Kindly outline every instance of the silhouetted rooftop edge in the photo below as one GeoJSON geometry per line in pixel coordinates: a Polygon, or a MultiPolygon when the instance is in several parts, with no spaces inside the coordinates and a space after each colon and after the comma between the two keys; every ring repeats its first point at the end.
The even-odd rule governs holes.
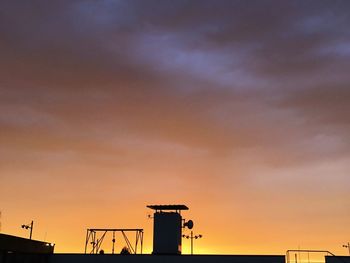
{"type": "Polygon", "coordinates": [[[155,210],[189,210],[189,208],[185,205],[147,205],[148,208],[155,210]]]}

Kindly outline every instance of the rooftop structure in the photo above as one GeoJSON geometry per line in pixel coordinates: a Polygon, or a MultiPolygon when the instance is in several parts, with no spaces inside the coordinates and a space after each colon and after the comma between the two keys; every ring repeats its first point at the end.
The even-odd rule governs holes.
{"type": "Polygon", "coordinates": [[[181,254],[182,248],[182,228],[189,225],[183,225],[183,221],[182,217],[180,213],[183,210],[188,210],[189,208],[185,205],[148,205],[147,207],[151,209],[155,210],[153,217],[154,221],[153,240],[153,254],[173,255],[177,255],[181,254]]]}
{"type": "Polygon", "coordinates": [[[34,240],[15,236],[4,234],[0,234],[0,252],[7,253],[11,253],[15,252],[20,253],[27,253],[48,254],[52,254],[54,251],[54,247],[55,245],[51,243],[34,240]]]}
{"type": "Polygon", "coordinates": [[[189,210],[189,208],[185,205],[148,205],[147,207],[154,210],[159,211],[176,210],[174,211],[189,210]]]}

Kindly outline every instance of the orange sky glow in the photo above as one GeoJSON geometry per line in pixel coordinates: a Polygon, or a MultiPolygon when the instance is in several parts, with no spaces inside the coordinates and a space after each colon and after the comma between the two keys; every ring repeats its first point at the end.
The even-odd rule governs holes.
{"type": "MultiPolygon", "coordinates": [[[[191,209],[182,213],[183,217],[195,221],[194,232],[204,237],[195,241],[194,253],[209,254],[284,254],[289,249],[327,249],[335,254],[344,255],[348,252],[342,245],[350,241],[350,94],[348,70],[350,66],[349,1],[301,1],[187,1],[34,1],[30,3],[5,0],[0,10],[0,187],[1,233],[27,237],[29,232],[19,227],[34,220],[33,238],[56,243],[55,252],[83,252],[86,228],[144,228],[144,253],[152,253],[152,221],[147,216],[153,212],[145,206],[152,204],[185,204],[191,209]]],[[[107,236],[102,249],[111,252],[111,237],[107,236]]],[[[183,253],[190,253],[190,240],[183,239],[183,253]]],[[[116,241],[118,250],[125,245],[120,235],[116,241]]]]}

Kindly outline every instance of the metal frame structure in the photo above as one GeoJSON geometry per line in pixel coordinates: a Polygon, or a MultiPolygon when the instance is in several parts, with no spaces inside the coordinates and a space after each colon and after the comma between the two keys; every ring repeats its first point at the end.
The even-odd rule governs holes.
{"type": "MultiPolygon", "coordinates": [[[[298,261],[298,256],[296,256],[300,253],[308,253],[308,259],[307,263],[316,263],[312,261],[310,261],[309,257],[309,253],[318,254],[316,253],[321,254],[329,256],[329,255],[332,256],[336,257],[334,254],[329,251],[325,250],[309,250],[301,249],[298,249],[294,250],[287,250],[286,255],[286,263],[301,263],[305,262],[306,261],[301,261],[299,257],[299,262],[298,261]],[[290,255],[291,253],[295,253],[295,258],[296,259],[292,260],[290,255]]],[[[342,259],[341,261],[343,261],[342,259]]]]}
{"type": "Polygon", "coordinates": [[[122,236],[123,236],[128,248],[132,254],[137,254],[138,249],[138,245],[140,242],[140,254],[142,254],[143,246],[143,229],[87,229],[85,244],[85,254],[87,254],[89,244],[91,244],[92,248],[89,254],[95,254],[99,253],[102,243],[107,233],[108,232],[112,232],[113,239],[112,240],[112,254],[114,254],[115,244],[115,236],[116,232],[121,232],[122,236]],[[136,236],[135,237],[135,246],[132,246],[131,242],[126,234],[126,232],[135,232],[136,236]],[[97,232],[101,232],[102,233],[99,237],[97,232]]]}

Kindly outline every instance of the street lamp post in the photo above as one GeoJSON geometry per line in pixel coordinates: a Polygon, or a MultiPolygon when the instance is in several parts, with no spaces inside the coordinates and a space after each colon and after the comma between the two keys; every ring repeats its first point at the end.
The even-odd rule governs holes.
{"type": "Polygon", "coordinates": [[[30,239],[32,239],[33,225],[33,219],[30,224],[24,225],[24,223],[21,227],[28,230],[29,228],[30,230],[30,239]]]}
{"type": "Polygon", "coordinates": [[[348,248],[349,254],[350,257],[350,242],[349,242],[345,245],[343,245],[344,248],[348,248]]]}
{"type": "Polygon", "coordinates": [[[188,235],[182,235],[183,238],[191,239],[191,255],[193,255],[193,239],[196,239],[204,237],[200,234],[198,235],[193,235],[193,231],[191,231],[190,236],[188,235]]]}

